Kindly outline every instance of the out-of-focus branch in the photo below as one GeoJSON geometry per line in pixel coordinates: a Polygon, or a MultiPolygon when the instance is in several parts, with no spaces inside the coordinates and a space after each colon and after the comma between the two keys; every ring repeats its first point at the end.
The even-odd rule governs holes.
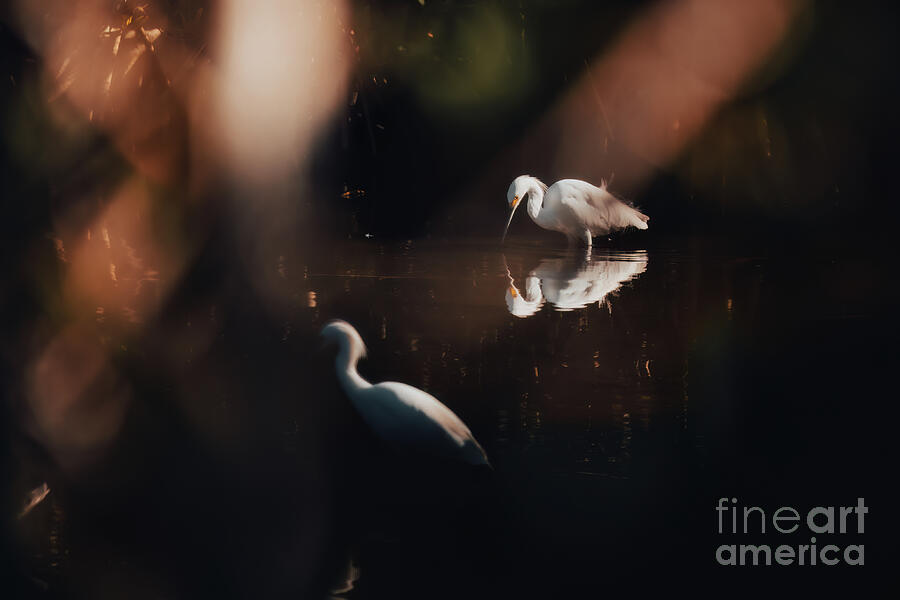
{"type": "Polygon", "coordinates": [[[775,47],[781,42],[804,3],[790,0],[761,0],[753,3],[736,0],[681,0],[659,3],[640,16],[623,32],[615,43],[589,64],[584,75],[510,155],[509,162],[555,177],[573,176],[596,180],[614,175],[617,187],[634,193],[654,169],[671,163],[697,135],[723,105],[734,98],[742,84],[766,61],[775,47]],[[535,148],[544,148],[544,153],[534,153],[535,148]],[[541,163],[533,164],[536,155],[541,163]]]}

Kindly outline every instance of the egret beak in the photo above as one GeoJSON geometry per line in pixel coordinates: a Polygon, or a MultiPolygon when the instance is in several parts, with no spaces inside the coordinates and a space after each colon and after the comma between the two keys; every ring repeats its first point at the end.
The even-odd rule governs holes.
{"type": "Polygon", "coordinates": [[[503,243],[507,234],[510,224],[516,209],[520,203],[520,197],[515,195],[511,204],[511,208],[508,220],[501,239],[501,243],[503,243]]]}

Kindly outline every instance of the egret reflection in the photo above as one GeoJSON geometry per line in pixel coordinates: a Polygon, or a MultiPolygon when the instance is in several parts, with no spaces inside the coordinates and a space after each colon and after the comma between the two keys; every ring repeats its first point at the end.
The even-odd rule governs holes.
{"type": "Polygon", "coordinates": [[[517,288],[511,275],[505,298],[509,312],[517,317],[526,318],[538,312],[546,301],[557,311],[571,311],[595,303],[602,305],[607,298],[624,284],[636,278],[646,270],[648,261],[646,251],[637,251],[598,256],[585,255],[543,259],[527,276],[522,290],[517,288]]]}

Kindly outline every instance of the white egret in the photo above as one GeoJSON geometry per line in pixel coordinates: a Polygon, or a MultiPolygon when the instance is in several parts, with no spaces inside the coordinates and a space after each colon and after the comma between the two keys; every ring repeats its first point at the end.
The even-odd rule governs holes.
{"type": "Polygon", "coordinates": [[[523,318],[533,315],[541,308],[545,299],[558,311],[566,311],[578,309],[594,303],[601,307],[608,295],[613,293],[625,283],[637,277],[645,271],[648,263],[646,252],[640,252],[618,254],[603,258],[588,258],[583,260],[558,258],[542,260],[538,266],[530,272],[525,281],[525,288],[523,293],[514,285],[511,277],[505,297],[509,312],[515,316],[523,318]]]}
{"type": "Polygon", "coordinates": [[[584,181],[572,179],[563,179],[548,187],[538,179],[529,175],[522,175],[514,179],[508,190],[507,197],[511,212],[503,234],[504,240],[516,209],[527,194],[527,211],[532,220],[542,228],[562,232],[571,243],[581,241],[591,248],[593,236],[606,235],[613,231],[633,226],[639,229],[647,229],[649,217],[617,198],[607,191],[605,182],[598,187],[584,181]]]}
{"type": "Polygon", "coordinates": [[[373,385],[360,376],[356,367],[359,359],[365,356],[366,348],[360,335],[353,326],[343,320],[333,320],[323,328],[321,334],[326,341],[337,344],[339,349],[335,364],[339,383],[369,427],[381,438],[390,444],[401,448],[424,450],[435,455],[475,465],[489,465],[486,454],[463,421],[446,406],[428,393],[406,384],[395,382],[384,382],[373,385]]]}

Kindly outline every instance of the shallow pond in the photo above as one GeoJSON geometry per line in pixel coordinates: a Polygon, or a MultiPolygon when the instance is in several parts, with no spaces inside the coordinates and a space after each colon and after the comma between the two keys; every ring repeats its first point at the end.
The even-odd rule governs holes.
{"type": "MultiPolygon", "coordinates": [[[[202,300],[189,310],[212,323],[213,333],[177,359],[173,387],[183,389],[166,409],[135,409],[117,451],[123,464],[74,485],[75,492],[51,494],[31,515],[36,524],[35,572],[53,588],[96,589],[84,582],[101,577],[113,590],[232,594],[306,589],[317,572],[338,569],[348,555],[358,568],[350,597],[549,597],[564,590],[589,591],[601,577],[607,586],[641,590],[643,574],[706,576],[714,569],[716,499],[734,494],[752,505],[798,504],[870,489],[868,468],[854,468],[853,452],[875,452],[880,439],[863,430],[868,418],[849,401],[872,392],[855,374],[885,359],[879,344],[877,269],[866,254],[837,256],[768,251],[738,252],[695,239],[620,249],[608,244],[591,252],[521,243],[381,243],[370,240],[341,243],[303,259],[278,259],[270,292],[280,298],[279,316],[258,326],[202,300]],[[318,329],[331,318],[344,318],[357,326],[369,349],[359,371],[371,381],[396,380],[420,387],[442,400],[468,424],[491,458],[495,471],[477,476],[416,463],[389,474],[395,457],[364,436],[346,399],[334,391],[331,363],[312,348],[318,329]],[[137,513],[151,520],[125,534],[117,529],[137,513]],[[172,448],[144,457],[154,443],[171,444],[172,448]],[[262,372],[244,382],[243,369],[262,372]],[[328,545],[327,560],[316,552],[328,545]]],[[[197,331],[198,321],[178,320],[177,331],[197,331]]]]}

